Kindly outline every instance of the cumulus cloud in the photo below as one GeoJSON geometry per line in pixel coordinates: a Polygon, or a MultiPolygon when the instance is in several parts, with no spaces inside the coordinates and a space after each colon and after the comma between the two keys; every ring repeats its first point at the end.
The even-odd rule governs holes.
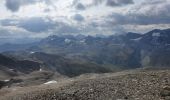
{"type": "Polygon", "coordinates": [[[81,3],[79,3],[76,5],[76,9],[79,10],[85,10],[87,8],[81,3]]]}
{"type": "Polygon", "coordinates": [[[5,38],[3,39],[10,38],[18,38],[27,37],[31,35],[33,33],[29,32],[28,32],[21,28],[14,26],[0,26],[0,38],[5,38]]]}
{"type": "Polygon", "coordinates": [[[74,26],[73,26],[66,24],[62,24],[62,26],[58,28],[56,28],[54,32],[56,32],[53,34],[76,34],[81,32],[81,30],[74,26]]]}
{"type": "Polygon", "coordinates": [[[55,23],[49,19],[48,18],[36,17],[31,17],[33,18],[23,19],[8,19],[2,20],[0,21],[2,26],[14,26],[25,29],[26,30],[30,32],[38,32],[36,33],[45,32],[49,30],[49,29],[53,29],[55,25],[55,23]]]}
{"type": "Polygon", "coordinates": [[[106,2],[107,5],[112,7],[116,6],[120,6],[129,4],[133,4],[134,3],[133,0],[107,0],[107,4],[106,2]]]}
{"type": "Polygon", "coordinates": [[[89,7],[100,5],[105,4],[107,6],[114,7],[121,6],[125,5],[134,4],[134,1],[132,0],[88,0],[88,2],[84,2],[83,0],[75,0],[73,1],[73,5],[75,5],[78,10],[81,9],[85,10],[84,9],[84,8],[89,7]]]}
{"type": "Polygon", "coordinates": [[[84,21],[84,17],[80,14],[75,14],[73,17],[74,20],[79,22],[84,21]]]}
{"type": "Polygon", "coordinates": [[[19,28],[15,26],[0,26],[0,45],[2,44],[9,43],[13,43],[11,44],[18,43],[16,44],[20,43],[18,44],[23,43],[21,44],[26,43],[30,43],[31,41],[31,43],[36,41],[39,40],[39,39],[41,35],[42,37],[42,34],[39,34],[40,36],[36,36],[36,34],[34,33],[29,32],[21,28],[19,28]]]}
{"type": "Polygon", "coordinates": [[[158,2],[153,2],[149,1],[148,4],[146,0],[145,2],[130,9],[131,12],[128,12],[124,14],[120,13],[113,13],[110,15],[109,16],[110,21],[114,24],[122,24],[120,25],[129,24],[145,25],[152,24],[169,24],[170,22],[170,2],[168,2],[164,0],[164,2],[162,2],[158,0],[156,1],[158,2]]]}
{"type": "Polygon", "coordinates": [[[6,7],[13,12],[15,12],[19,10],[20,6],[20,0],[6,0],[6,7]]]}
{"type": "MultiPolygon", "coordinates": [[[[69,34],[74,34],[81,33],[88,34],[103,33],[108,34],[120,32],[119,33],[126,31],[128,28],[132,31],[138,28],[138,30],[143,30],[147,28],[142,26],[148,26],[147,30],[152,27],[157,29],[161,25],[165,25],[169,26],[170,22],[170,0],[141,0],[144,2],[139,2],[139,0],[70,0],[66,1],[60,0],[55,0],[53,6],[55,6],[55,9],[52,8],[52,6],[44,6],[47,8],[39,14],[33,16],[29,16],[31,12],[29,7],[27,9],[26,5],[34,4],[40,2],[49,3],[47,2],[51,0],[6,0],[6,7],[13,12],[19,11],[20,7],[24,6],[28,12],[24,12],[24,17],[22,16],[22,12],[16,13],[16,16],[19,16],[18,19],[7,19],[0,22],[2,26],[6,27],[10,26],[14,26],[22,29],[28,32],[40,34],[44,33],[69,34]],[[24,18],[28,14],[28,17],[24,18]],[[126,6],[131,4],[131,6],[126,6]],[[17,13],[21,13],[20,15],[17,13]],[[57,4],[60,3],[61,5],[57,4]]],[[[32,5],[37,6],[38,5],[32,5]]]]}
{"type": "MultiPolygon", "coordinates": [[[[1,25],[0,26],[3,27],[10,27],[8,28],[6,28],[3,32],[4,34],[3,35],[10,32],[6,32],[8,29],[12,27],[14,27],[18,30],[19,29],[24,30],[28,33],[35,33],[33,34],[29,34],[32,35],[44,33],[49,34],[51,33],[56,34],[54,33],[59,34],[67,34],[65,33],[70,34],[68,33],[73,34],[80,33],[81,31],[80,27],[75,25],[69,24],[64,22],[58,21],[54,21],[49,18],[35,17],[31,17],[33,18],[23,19],[10,19],[0,20],[1,25]]],[[[80,20],[79,18],[75,20],[80,20]]]]}
{"type": "Polygon", "coordinates": [[[22,6],[27,5],[34,4],[41,1],[41,2],[45,2],[46,4],[50,3],[50,0],[6,0],[6,4],[5,2],[7,8],[11,11],[13,12],[17,12],[20,8],[22,6]]]}
{"type": "Polygon", "coordinates": [[[6,38],[12,34],[7,30],[2,28],[0,28],[0,29],[0,37],[2,38],[6,38]]]}
{"type": "Polygon", "coordinates": [[[49,21],[51,20],[41,18],[39,17],[34,17],[36,18],[31,18],[26,20],[20,21],[20,24],[19,22],[18,26],[23,28],[27,30],[27,31],[34,32],[44,32],[48,30],[53,28],[54,26],[54,24],[49,21]]]}

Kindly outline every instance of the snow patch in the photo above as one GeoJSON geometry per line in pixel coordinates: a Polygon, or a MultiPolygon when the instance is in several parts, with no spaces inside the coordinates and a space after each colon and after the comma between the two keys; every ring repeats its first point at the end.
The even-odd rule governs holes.
{"type": "Polygon", "coordinates": [[[8,80],[4,80],[4,82],[9,82],[11,80],[6,79],[8,80]]]}
{"type": "Polygon", "coordinates": [[[10,69],[8,70],[13,71],[15,69],[10,69]]]}
{"type": "Polygon", "coordinates": [[[34,54],[36,52],[31,51],[30,54],[34,54]]]}
{"type": "Polygon", "coordinates": [[[65,43],[70,43],[72,41],[69,39],[65,39],[65,41],[64,39],[65,43]]]}
{"type": "Polygon", "coordinates": [[[44,82],[45,85],[52,84],[54,84],[58,82],[54,80],[53,80],[45,83],[44,82]]]}
{"type": "Polygon", "coordinates": [[[160,37],[161,34],[159,33],[153,33],[152,36],[155,37],[160,37]]]}
{"type": "Polygon", "coordinates": [[[42,71],[41,67],[39,71],[42,71]]]}
{"type": "Polygon", "coordinates": [[[139,41],[143,38],[142,37],[138,37],[140,38],[132,39],[131,40],[135,41],[139,41]]]}
{"type": "Polygon", "coordinates": [[[84,39],[79,42],[81,43],[85,43],[85,39],[84,39]]]}

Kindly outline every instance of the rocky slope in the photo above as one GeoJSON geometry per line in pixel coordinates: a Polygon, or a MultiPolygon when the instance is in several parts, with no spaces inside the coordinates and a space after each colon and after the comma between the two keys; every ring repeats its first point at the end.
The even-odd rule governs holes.
{"type": "Polygon", "coordinates": [[[17,73],[17,72],[24,73],[28,73],[39,70],[40,68],[41,63],[29,60],[23,60],[25,59],[19,60],[15,58],[5,56],[1,54],[0,55],[0,62],[1,70],[0,68],[1,72],[3,70],[9,70],[9,71],[17,73]]]}
{"type": "Polygon", "coordinates": [[[38,61],[29,60],[23,59],[19,59],[12,57],[5,56],[1,54],[0,55],[0,89],[5,87],[22,86],[20,87],[27,86],[38,85],[48,81],[48,80],[53,79],[54,76],[56,80],[57,79],[60,79],[66,77],[58,73],[54,71],[46,71],[41,68],[41,67],[43,64],[38,62],[38,61]]]}
{"type": "Polygon", "coordinates": [[[18,59],[25,59],[33,61],[40,62],[41,64],[41,69],[44,70],[48,70],[53,72],[57,72],[63,75],[65,75],[71,77],[77,76],[86,73],[104,73],[113,71],[112,68],[102,66],[93,62],[82,61],[80,60],[75,60],[64,57],[63,55],[49,54],[41,52],[32,52],[34,53],[26,52],[22,52],[24,53],[18,52],[10,52],[12,53],[7,52],[9,53],[4,53],[4,55],[18,59]]]}
{"type": "Polygon", "coordinates": [[[109,69],[99,65],[92,63],[85,62],[75,61],[70,60],[58,55],[54,55],[43,53],[38,52],[36,53],[28,53],[24,53],[20,56],[13,56],[9,55],[3,56],[5,55],[0,54],[0,88],[7,87],[21,86],[22,87],[26,86],[39,85],[49,81],[53,79],[60,80],[60,79],[64,79],[68,77],[72,77],[87,73],[104,73],[113,71],[109,69]]]}
{"type": "Polygon", "coordinates": [[[142,70],[130,70],[132,71],[117,72],[119,73],[98,74],[84,75],[71,79],[53,84],[34,87],[28,87],[31,88],[26,90],[25,88],[20,89],[17,91],[6,94],[1,95],[1,100],[169,100],[170,98],[170,70],[148,70],[150,71],[142,70]]]}

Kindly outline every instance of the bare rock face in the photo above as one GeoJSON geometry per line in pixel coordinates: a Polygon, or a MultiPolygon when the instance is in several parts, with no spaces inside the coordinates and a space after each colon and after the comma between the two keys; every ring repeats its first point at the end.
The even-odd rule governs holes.
{"type": "Polygon", "coordinates": [[[33,61],[27,60],[19,60],[15,58],[5,56],[1,54],[0,55],[0,66],[3,66],[7,69],[12,70],[18,72],[16,71],[23,73],[28,73],[26,74],[33,72],[34,71],[38,71],[40,69],[41,63],[33,61]]]}
{"type": "Polygon", "coordinates": [[[5,84],[5,82],[4,81],[0,81],[0,90],[5,84]]]}

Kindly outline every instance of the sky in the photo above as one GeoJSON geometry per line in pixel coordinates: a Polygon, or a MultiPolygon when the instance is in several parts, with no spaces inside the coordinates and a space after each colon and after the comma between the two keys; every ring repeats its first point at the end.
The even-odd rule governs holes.
{"type": "Polygon", "coordinates": [[[18,38],[42,38],[46,37],[50,35],[58,35],[69,34],[78,35],[76,34],[91,35],[102,34],[106,35],[117,34],[121,34],[127,32],[133,32],[144,33],[153,29],[163,29],[170,28],[170,0],[0,0],[0,38],[2,39],[9,38],[7,39],[13,38],[11,39],[18,38]]]}

